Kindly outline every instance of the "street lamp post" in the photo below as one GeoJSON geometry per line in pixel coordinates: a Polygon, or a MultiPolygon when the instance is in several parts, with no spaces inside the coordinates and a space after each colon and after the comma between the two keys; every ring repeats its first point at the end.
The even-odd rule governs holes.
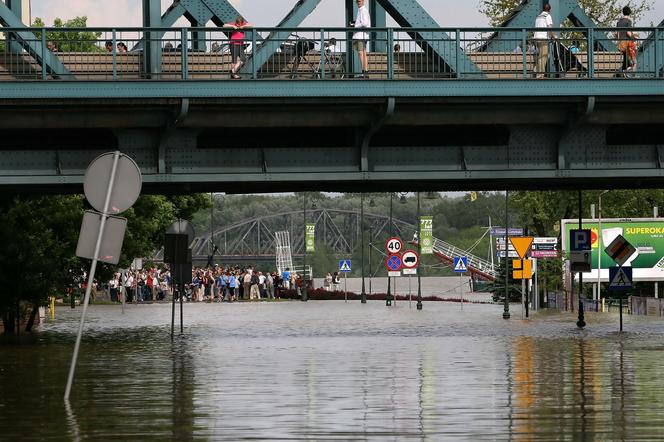
{"type": "Polygon", "coordinates": [[[373,269],[372,259],[373,237],[373,227],[371,226],[369,230],[370,230],[369,235],[370,235],[369,240],[369,273],[369,295],[373,294],[372,293],[372,283],[373,269]]]}
{"type": "Polygon", "coordinates": [[[308,301],[307,291],[306,270],[307,246],[307,214],[306,216],[307,200],[306,193],[304,193],[303,198],[303,207],[304,229],[303,243],[304,249],[303,261],[302,284],[301,301],[306,302],[308,301]]]}
{"type": "Polygon", "coordinates": [[[599,305],[601,298],[601,264],[602,244],[601,240],[602,236],[602,196],[609,192],[611,190],[606,190],[601,192],[598,198],[598,236],[597,240],[598,244],[598,272],[597,281],[596,304],[596,311],[599,311],[599,305]]]}
{"type": "MultiPolygon", "coordinates": [[[[583,274],[580,270],[579,275],[578,298],[578,319],[576,324],[578,328],[584,328],[586,325],[584,314],[583,291],[583,274]]],[[[583,229],[582,224],[583,219],[582,204],[582,192],[579,188],[578,193],[579,221],[579,230],[583,229]]],[[[572,283],[573,285],[573,278],[572,283]]]]}
{"type": "MultiPolygon", "coordinates": [[[[389,221],[390,225],[389,227],[390,239],[393,235],[393,225],[392,221],[393,209],[393,192],[390,192],[390,198],[389,221]]],[[[388,270],[387,285],[386,306],[392,306],[391,291],[391,279],[389,275],[389,271],[388,270]]]]}
{"type": "Polygon", "coordinates": [[[365,265],[364,258],[365,254],[364,249],[364,232],[365,228],[364,223],[364,193],[361,193],[361,221],[360,225],[361,229],[361,242],[360,240],[361,248],[361,271],[362,275],[361,298],[361,304],[367,304],[367,298],[365,288],[365,265]]]}
{"type": "MultiPolygon", "coordinates": [[[[369,295],[371,295],[372,291],[373,263],[372,259],[373,237],[374,239],[373,230],[373,225],[370,224],[369,233],[370,237],[369,238],[369,295]]],[[[374,208],[376,207],[375,200],[371,198],[369,203],[369,207],[374,208]]]]}
{"type": "Polygon", "coordinates": [[[505,295],[504,306],[503,319],[510,319],[511,316],[509,310],[509,211],[508,213],[509,205],[509,192],[510,191],[506,190],[505,207],[505,295]]]}
{"type": "MultiPolygon", "coordinates": [[[[420,232],[421,228],[421,224],[420,197],[420,192],[417,192],[417,227],[418,231],[417,235],[417,249],[419,258],[421,261],[421,237],[420,232]]],[[[417,269],[417,280],[418,284],[417,299],[417,303],[416,307],[418,311],[423,309],[422,299],[421,284],[421,272],[422,264],[420,261],[419,266],[420,268],[417,269]]]]}

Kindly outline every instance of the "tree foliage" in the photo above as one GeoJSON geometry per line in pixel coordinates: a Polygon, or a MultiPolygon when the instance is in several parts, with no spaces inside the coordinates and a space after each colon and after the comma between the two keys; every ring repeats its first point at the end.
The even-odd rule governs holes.
{"type": "MultiPolygon", "coordinates": [[[[75,254],[83,214],[86,204],[82,195],[64,196],[56,195],[39,197],[25,196],[0,199],[0,240],[3,245],[3,252],[0,256],[0,283],[4,289],[0,293],[0,316],[5,324],[5,332],[10,333],[15,329],[16,313],[24,305],[46,305],[48,297],[63,294],[68,287],[72,287],[81,282],[89,267],[89,261],[77,258],[75,254]]],[[[134,257],[151,256],[163,243],[164,232],[177,216],[188,216],[209,206],[209,198],[205,195],[192,195],[172,197],[149,195],[139,198],[132,208],[122,214],[128,219],[127,231],[124,239],[121,258],[117,267],[100,263],[95,276],[101,281],[107,280],[117,268],[127,267],[134,257]]]]}
{"type": "MultiPolygon", "coordinates": [[[[609,27],[614,26],[617,20],[621,15],[622,8],[628,4],[632,9],[632,17],[636,20],[646,12],[652,9],[654,5],[653,0],[635,0],[626,2],[622,0],[579,0],[579,4],[589,17],[595,21],[599,26],[609,27]]],[[[479,10],[489,18],[492,26],[500,26],[516,7],[522,3],[522,0],[480,0],[479,5],[479,10]]],[[[569,21],[566,25],[570,25],[569,21]]]]}
{"type": "MultiPolygon", "coordinates": [[[[52,27],[58,29],[46,30],[46,40],[51,41],[56,43],[60,52],[101,52],[105,49],[99,45],[99,40],[102,34],[101,32],[85,31],[84,28],[87,28],[87,16],[80,16],[69,20],[55,19],[52,27]],[[70,28],[74,30],[65,30],[65,28],[70,28]]],[[[44,28],[46,26],[42,19],[37,16],[32,25],[33,28],[44,28]]],[[[36,38],[41,38],[41,32],[35,31],[36,38]]]]}

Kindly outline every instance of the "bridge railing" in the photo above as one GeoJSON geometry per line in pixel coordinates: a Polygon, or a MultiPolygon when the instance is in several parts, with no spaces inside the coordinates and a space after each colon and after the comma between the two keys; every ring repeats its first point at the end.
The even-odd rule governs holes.
{"type": "MultiPolygon", "coordinates": [[[[0,42],[0,81],[71,79],[105,81],[136,80],[230,80],[236,54],[242,62],[237,74],[244,80],[316,80],[325,81],[355,78],[361,69],[353,44],[354,28],[257,28],[245,31],[243,40],[231,40],[231,30],[219,28],[30,28],[0,28],[4,41],[0,42]],[[60,63],[55,67],[47,62],[54,56],[60,63]]],[[[397,80],[508,79],[553,78],[557,79],[664,78],[664,28],[633,28],[634,38],[625,38],[623,30],[612,28],[554,28],[556,40],[539,40],[535,38],[536,28],[452,28],[430,29],[402,28],[372,28],[368,30],[367,48],[370,79],[397,80]]]]}
{"type": "Polygon", "coordinates": [[[436,238],[433,245],[433,250],[437,253],[439,253],[451,259],[462,256],[467,257],[469,266],[487,275],[494,277],[496,276],[496,271],[494,266],[488,261],[478,257],[475,255],[450,244],[436,238]]]}

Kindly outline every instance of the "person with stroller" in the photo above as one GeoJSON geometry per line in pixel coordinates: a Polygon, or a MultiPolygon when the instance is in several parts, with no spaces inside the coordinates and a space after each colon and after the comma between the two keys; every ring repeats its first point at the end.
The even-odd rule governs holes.
{"type": "Polygon", "coordinates": [[[234,22],[225,24],[224,27],[234,29],[231,33],[230,42],[229,46],[232,58],[231,71],[231,79],[240,79],[238,72],[243,63],[243,57],[245,34],[243,30],[253,26],[245,20],[242,16],[238,16],[234,22]]]}

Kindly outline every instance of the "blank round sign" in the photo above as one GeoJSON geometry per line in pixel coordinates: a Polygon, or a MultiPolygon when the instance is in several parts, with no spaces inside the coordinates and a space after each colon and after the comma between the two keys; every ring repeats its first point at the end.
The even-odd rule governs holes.
{"type": "Polygon", "coordinates": [[[190,245],[194,238],[195,234],[193,227],[188,221],[180,219],[171,224],[167,230],[165,234],[186,234],[188,237],[188,242],[190,245]]]}
{"type": "MultiPolygon", "coordinates": [[[[142,179],[140,170],[134,160],[123,154],[119,154],[116,172],[107,213],[114,214],[122,213],[131,207],[139,197],[142,185],[142,179]]],[[[86,171],[84,182],[84,193],[91,206],[99,212],[103,213],[105,201],[109,186],[115,153],[111,152],[100,155],[92,162],[86,171]]]]}

